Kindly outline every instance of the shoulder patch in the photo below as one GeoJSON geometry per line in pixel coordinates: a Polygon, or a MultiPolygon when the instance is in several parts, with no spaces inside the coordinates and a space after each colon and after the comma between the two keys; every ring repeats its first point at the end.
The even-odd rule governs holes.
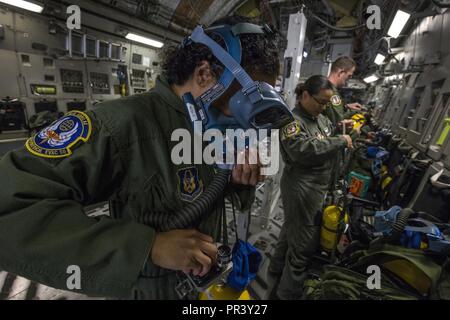
{"type": "Polygon", "coordinates": [[[300,125],[301,124],[297,121],[295,121],[285,126],[282,130],[282,140],[286,140],[291,138],[299,134],[301,130],[300,125]]]}
{"type": "Polygon", "coordinates": [[[178,177],[179,191],[180,197],[182,201],[193,202],[203,191],[203,183],[199,176],[198,169],[195,167],[189,167],[178,170],[178,177]]]}
{"type": "Polygon", "coordinates": [[[72,153],[71,148],[80,141],[87,142],[91,136],[92,130],[92,124],[90,119],[87,114],[79,111],[71,111],[48,127],[44,129],[26,142],[26,147],[30,153],[43,158],[55,158],[53,159],[69,157],[72,153]]]}
{"type": "Polygon", "coordinates": [[[342,104],[342,100],[340,96],[337,94],[336,94],[332,96],[331,101],[332,105],[335,106],[340,106],[342,104]]]}

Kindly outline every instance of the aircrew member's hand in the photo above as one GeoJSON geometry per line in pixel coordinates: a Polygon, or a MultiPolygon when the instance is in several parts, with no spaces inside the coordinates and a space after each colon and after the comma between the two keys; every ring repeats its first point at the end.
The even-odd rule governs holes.
{"type": "Polygon", "coordinates": [[[375,140],[375,139],[377,136],[378,135],[374,132],[369,132],[367,135],[368,139],[371,140],[375,140]]]}
{"type": "Polygon", "coordinates": [[[352,110],[357,111],[361,111],[362,109],[362,105],[358,103],[351,103],[353,104],[348,104],[347,107],[352,110]]]}
{"type": "Polygon", "coordinates": [[[343,126],[345,126],[345,132],[349,132],[354,129],[353,128],[355,124],[355,121],[350,119],[347,119],[340,122],[339,123],[339,127],[342,129],[343,126]]]}
{"type": "Polygon", "coordinates": [[[163,233],[157,233],[154,242],[151,253],[151,259],[154,264],[160,267],[171,270],[182,271],[187,274],[191,274],[202,277],[208,273],[215,261],[217,254],[217,248],[211,237],[203,234],[195,230],[174,230],[163,233]]]}
{"type": "Polygon", "coordinates": [[[344,135],[340,136],[343,137],[341,138],[347,142],[347,148],[349,149],[353,149],[353,143],[352,138],[348,135],[344,135]]]}
{"type": "Polygon", "coordinates": [[[233,184],[251,186],[256,186],[259,182],[264,181],[264,177],[261,174],[261,165],[259,161],[257,152],[253,150],[251,154],[248,150],[247,152],[239,154],[237,158],[238,164],[234,168],[232,172],[232,179],[231,181],[233,184]]]}

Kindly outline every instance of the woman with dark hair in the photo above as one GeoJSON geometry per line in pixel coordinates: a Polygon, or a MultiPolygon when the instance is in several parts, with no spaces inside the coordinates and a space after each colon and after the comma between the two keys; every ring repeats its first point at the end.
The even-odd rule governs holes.
{"type": "Polygon", "coordinates": [[[335,156],[345,148],[352,148],[352,138],[347,135],[333,136],[333,128],[331,122],[322,114],[333,93],[333,87],[326,77],[320,76],[313,76],[297,87],[296,92],[298,103],[293,112],[296,120],[284,128],[281,133],[282,156],[286,164],[281,181],[281,192],[284,209],[285,220],[275,254],[269,267],[269,272],[273,274],[282,274],[277,293],[280,299],[298,299],[302,297],[302,286],[311,256],[315,253],[319,245],[320,227],[320,219],[325,196],[329,185],[331,171],[335,156]]]}
{"type": "MultiPolygon", "coordinates": [[[[26,146],[10,153],[0,160],[0,175],[5,182],[0,197],[0,269],[58,289],[67,289],[68,267],[76,265],[81,273],[79,293],[116,298],[151,299],[178,299],[177,286],[181,283],[177,271],[203,276],[213,267],[217,252],[216,242],[221,242],[223,202],[224,193],[220,194],[204,215],[193,221],[183,209],[194,204],[210,187],[215,177],[215,167],[205,164],[176,164],[171,157],[171,152],[177,143],[170,138],[176,129],[192,130],[191,122],[182,99],[187,92],[197,99],[215,86],[224,69],[209,47],[187,41],[181,45],[171,48],[166,57],[162,74],[150,92],[103,103],[85,112],[74,111],[30,139],[26,146]],[[86,206],[109,202],[109,217],[88,217],[83,210],[86,206]],[[185,227],[161,226],[162,217],[170,217],[182,212],[185,227]]],[[[275,84],[279,62],[277,51],[276,35],[272,30],[251,24],[249,18],[229,17],[216,23],[224,28],[241,27],[239,39],[242,47],[241,65],[254,80],[275,84]],[[249,32],[256,29],[262,32],[249,32]]],[[[260,175],[259,165],[234,165],[229,189],[238,199],[238,209],[249,209],[254,198],[254,188],[260,175]]],[[[230,112],[228,100],[241,88],[236,82],[212,105],[227,116],[230,112]]]]}

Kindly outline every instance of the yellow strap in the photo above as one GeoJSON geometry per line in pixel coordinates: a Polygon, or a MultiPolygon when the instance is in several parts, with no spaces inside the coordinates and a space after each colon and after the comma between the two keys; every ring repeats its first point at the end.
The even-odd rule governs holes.
{"type": "Polygon", "coordinates": [[[450,131],[450,118],[446,118],[444,121],[444,124],[445,126],[442,132],[440,137],[437,142],[437,145],[442,146],[445,142],[450,131]]]}

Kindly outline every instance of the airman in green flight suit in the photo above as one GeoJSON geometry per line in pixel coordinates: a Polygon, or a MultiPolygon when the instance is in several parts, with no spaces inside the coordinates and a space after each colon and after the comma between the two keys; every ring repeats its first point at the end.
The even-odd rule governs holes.
{"type": "Polygon", "coordinates": [[[286,164],[281,181],[281,191],[285,220],[277,247],[269,268],[272,273],[282,272],[277,294],[280,299],[300,299],[302,295],[302,285],[311,257],[318,249],[320,232],[320,223],[325,196],[329,185],[330,175],[336,155],[346,148],[352,148],[352,137],[348,135],[336,135],[332,124],[322,113],[325,107],[333,94],[333,87],[326,77],[320,76],[313,76],[304,83],[298,86],[296,92],[298,99],[298,104],[294,110],[295,122],[285,127],[281,133],[282,156],[286,164]]]}
{"type": "Polygon", "coordinates": [[[334,92],[323,113],[332,123],[336,128],[340,122],[346,119],[350,119],[356,113],[360,112],[362,107],[359,103],[345,104],[343,99],[338,90],[347,84],[348,80],[352,78],[356,68],[356,64],[353,59],[345,56],[339,58],[332,64],[331,71],[328,79],[334,86],[334,92]]]}
{"type": "MultiPolygon", "coordinates": [[[[171,141],[172,131],[182,128],[192,131],[192,126],[181,97],[189,91],[196,98],[215,85],[224,68],[205,45],[192,43],[186,46],[174,47],[167,51],[164,66],[164,74],[158,78],[155,88],[146,93],[103,103],[86,112],[73,111],[28,140],[23,148],[9,153],[0,160],[0,176],[2,180],[2,191],[0,195],[0,270],[4,270],[52,287],[67,290],[68,266],[78,266],[81,271],[81,288],[77,292],[101,297],[143,299],[176,299],[177,272],[205,275],[211,268],[217,252],[215,243],[220,241],[223,202],[218,201],[212,210],[193,229],[162,231],[148,223],[152,215],[163,212],[170,215],[196,200],[207,189],[215,174],[213,165],[174,165],[171,159],[171,152],[176,143],[171,141]],[[85,207],[108,201],[110,216],[88,217],[85,213],[85,207]]],[[[241,37],[243,51],[241,65],[254,79],[274,84],[279,67],[276,37],[266,34],[246,34],[241,37]]],[[[260,178],[259,165],[236,165],[232,173],[231,189],[238,199],[240,209],[249,208],[254,198],[254,187],[260,178]]],[[[228,115],[228,99],[241,87],[234,85],[213,105],[228,115]]],[[[230,17],[216,24],[233,24],[251,21],[238,17],[230,17]]]]}

